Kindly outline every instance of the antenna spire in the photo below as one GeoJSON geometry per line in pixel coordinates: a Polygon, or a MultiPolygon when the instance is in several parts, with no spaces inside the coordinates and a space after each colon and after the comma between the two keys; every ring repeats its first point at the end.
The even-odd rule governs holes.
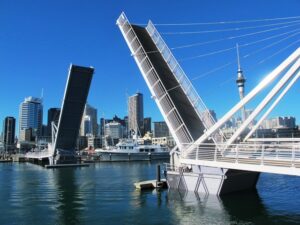
{"type": "MultiPolygon", "coordinates": [[[[245,79],[243,75],[243,72],[241,68],[240,61],[239,51],[239,47],[238,43],[236,43],[237,55],[237,61],[238,65],[237,78],[236,82],[237,84],[240,97],[241,101],[244,97],[244,88],[246,80],[245,79]]],[[[245,106],[243,106],[241,110],[242,117],[242,121],[244,121],[246,119],[245,106]]]]}
{"type": "Polygon", "coordinates": [[[237,56],[238,70],[239,71],[241,71],[240,61],[239,50],[239,46],[237,42],[236,44],[237,56]]]}

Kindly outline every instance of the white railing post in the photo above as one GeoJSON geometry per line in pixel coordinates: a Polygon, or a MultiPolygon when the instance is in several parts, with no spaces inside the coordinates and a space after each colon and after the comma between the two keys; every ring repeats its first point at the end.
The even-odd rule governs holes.
{"type": "Polygon", "coordinates": [[[199,146],[195,147],[197,148],[196,153],[196,160],[198,160],[199,156],[198,158],[199,150],[199,146]]]}
{"type": "Polygon", "coordinates": [[[215,150],[214,151],[214,161],[217,161],[217,151],[218,149],[215,145],[215,149],[214,147],[215,150]]]}
{"type": "Polygon", "coordinates": [[[292,148],[292,167],[295,167],[294,163],[295,161],[295,145],[293,145],[292,148]]]}
{"type": "Polygon", "coordinates": [[[238,145],[236,145],[236,149],[235,147],[236,150],[235,161],[235,163],[238,163],[238,145]]]}
{"type": "Polygon", "coordinates": [[[262,147],[261,156],[261,165],[264,165],[264,161],[265,147],[263,143],[262,147]]]}

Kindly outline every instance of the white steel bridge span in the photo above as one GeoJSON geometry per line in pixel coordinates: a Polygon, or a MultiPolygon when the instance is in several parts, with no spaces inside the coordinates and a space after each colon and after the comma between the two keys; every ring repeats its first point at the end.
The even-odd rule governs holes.
{"type": "Polygon", "coordinates": [[[300,176],[300,138],[250,139],[253,133],[276,106],[298,79],[300,75],[300,47],[295,51],[269,74],[252,90],[220,119],[216,122],[180,66],[170,50],[151,21],[144,27],[131,24],[123,12],[118,19],[117,24],[122,33],[134,59],[137,64],[158,107],[164,118],[177,145],[170,153],[171,164],[167,166],[167,179],[170,188],[181,189],[218,195],[241,190],[255,188],[259,173],[264,172],[300,176]],[[278,80],[274,86],[230,138],[226,139],[222,132],[221,127],[250,101],[276,79],[278,80]],[[248,128],[250,124],[261,114],[263,114],[255,126],[248,128]]]}

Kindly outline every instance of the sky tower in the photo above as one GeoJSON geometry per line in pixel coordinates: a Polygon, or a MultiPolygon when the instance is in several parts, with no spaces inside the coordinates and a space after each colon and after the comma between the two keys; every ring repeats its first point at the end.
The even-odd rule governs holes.
{"type": "MultiPolygon", "coordinates": [[[[236,82],[237,84],[240,97],[241,101],[244,97],[244,88],[246,80],[243,75],[243,72],[240,65],[239,49],[239,45],[237,43],[236,45],[237,53],[238,67],[237,74],[238,76],[236,82]]],[[[246,118],[245,111],[245,106],[243,106],[241,110],[242,120],[243,122],[246,118]]]]}

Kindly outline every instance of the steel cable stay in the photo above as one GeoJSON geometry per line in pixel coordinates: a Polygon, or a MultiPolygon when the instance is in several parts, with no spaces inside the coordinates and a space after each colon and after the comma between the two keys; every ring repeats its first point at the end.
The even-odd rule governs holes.
{"type": "MultiPolygon", "coordinates": [[[[212,193],[217,188],[216,194],[220,195],[222,188],[224,175],[230,180],[230,173],[225,174],[229,169],[249,171],[249,179],[252,174],[254,182],[250,182],[247,188],[254,187],[260,172],[274,173],[300,176],[299,139],[284,140],[277,144],[268,144],[269,140],[265,139],[258,144],[252,142],[242,143],[237,137],[257,116],[275,96],[289,81],[298,70],[297,76],[300,77],[299,69],[300,63],[300,47],[296,49],[269,73],[264,78],[260,83],[251,90],[236,104],[217,121],[214,121],[206,106],[172,53],[157,30],[150,21],[143,32],[134,32],[136,27],[132,27],[123,12],[118,19],[117,23],[142,74],[177,144],[177,148],[171,151],[170,163],[180,169],[167,170],[167,173],[173,176],[170,180],[175,183],[173,178],[182,178],[181,168],[187,165],[192,165],[191,174],[186,173],[184,179],[188,176],[189,186],[185,189],[199,191],[198,181],[199,177],[193,174],[205,172],[205,167],[216,168],[220,173],[220,179],[216,181],[222,184],[218,187],[211,182],[211,188],[204,193],[212,193]],[[263,100],[245,120],[233,135],[228,141],[221,129],[223,125],[253,99],[264,91],[269,84],[276,84],[263,100]],[[173,80],[182,87],[183,95],[170,94],[165,87],[170,87],[174,89],[173,80]],[[184,107],[188,105],[196,110],[185,113],[180,112],[174,103],[175,102],[184,107]],[[187,124],[187,122],[195,123],[192,119],[199,117],[198,123],[203,125],[199,129],[205,128],[198,138],[200,131],[196,133],[195,128],[198,124],[187,124]],[[152,57],[145,52],[145,48],[151,50],[160,50],[160,55],[152,57]],[[286,141],[297,141],[297,144],[285,145],[286,141]],[[142,53],[141,57],[135,57],[137,52],[142,53]],[[187,99],[180,98],[185,95],[187,99]],[[197,187],[192,187],[195,182],[197,187]],[[238,143],[234,143],[236,139],[238,143]]],[[[279,38],[260,45],[258,38],[244,39],[238,42],[242,44],[253,43],[251,47],[243,49],[242,58],[251,59],[246,62],[252,66],[254,63],[261,64],[276,56],[276,60],[282,58],[276,55],[295,45],[299,45],[298,29],[282,36],[275,35],[279,38]]],[[[234,57],[216,57],[223,64],[207,72],[208,65],[204,69],[203,73],[191,79],[196,80],[220,70],[225,71],[230,69],[222,70],[237,61],[226,62],[234,57]]],[[[220,48],[229,48],[232,43],[228,42],[220,48]]],[[[288,30],[280,30],[276,27],[270,31],[286,32],[288,30]]],[[[266,39],[267,34],[259,37],[266,39]]],[[[243,33],[242,37],[250,37],[243,33]]],[[[212,40],[211,34],[207,40],[212,40]]],[[[267,31],[256,31],[262,33],[267,31]]],[[[287,85],[292,86],[293,82],[287,85]]],[[[221,38],[226,36],[221,34],[221,38]]]]}
{"type": "MultiPolygon", "coordinates": [[[[268,37],[265,37],[259,40],[255,40],[251,42],[245,43],[240,45],[240,47],[244,47],[256,44],[258,43],[285,35],[282,39],[276,41],[262,48],[243,56],[245,58],[256,54],[276,45],[299,34],[299,27],[293,30],[278,34],[274,34],[268,37]],[[291,34],[287,36],[287,34],[291,34]]],[[[294,26],[299,26],[299,22],[299,20],[286,23],[277,23],[272,25],[278,25],[275,27],[270,29],[266,29],[240,35],[228,37],[227,40],[231,40],[235,38],[244,38],[253,35],[261,34],[286,28],[294,26]],[[283,24],[290,24],[283,26],[278,26],[283,24]]],[[[200,55],[183,59],[180,61],[186,60],[208,56],[214,55],[236,49],[236,47],[229,48],[221,49],[214,51],[210,52],[200,55]]],[[[192,81],[196,80],[220,70],[229,66],[235,62],[234,60],[211,70],[206,72],[191,79],[192,81]]],[[[159,48],[161,54],[166,55],[171,54],[169,49],[164,46],[160,49],[161,45],[159,48]]],[[[258,26],[244,27],[244,29],[253,28],[266,27],[266,24],[262,26],[258,26]]],[[[154,37],[153,41],[158,44],[161,38],[158,34],[158,38],[154,37]]],[[[175,86],[166,91],[170,91],[178,88],[175,86]]],[[[229,29],[219,29],[220,32],[224,32],[229,29]]],[[[150,36],[154,34],[151,33],[151,29],[148,30],[150,36]]],[[[164,58],[167,62],[170,58],[170,57],[164,58]]],[[[288,45],[285,49],[281,50],[282,51],[292,45],[288,45]]],[[[179,86],[183,86],[182,85],[179,81],[179,86]]],[[[152,24],[150,20],[149,26],[152,24]]],[[[146,54],[152,52],[146,52],[146,54]]],[[[145,55],[145,52],[142,54],[145,55]]],[[[267,26],[271,26],[270,24],[267,26]]],[[[147,27],[146,29],[148,29],[148,25],[147,27]]]]}
{"type": "MultiPolygon", "coordinates": [[[[199,75],[193,76],[194,77],[189,80],[194,81],[203,78],[211,74],[221,70],[235,63],[236,63],[236,59],[233,60],[228,62],[220,66],[213,68],[213,69],[203,73],[199,75]]],[[[300,40],[296,40],[298,41],[292,42],[292,43],[277,51],[273,54],[264,59],[256,63],[249,68],[247,69],[251,69],[259,65],[264,63],[275,56],[289,48],[298,43],[300,40]]],[[[251,57],[259,52],[256,49],[255,51],[245,54],[239,57],[246,59],[245,58],[251,57]]],[[[178,85],[168,89],[167,91],[171,91],[181,86],[180,84],[178,85]]],[[[223,85],[231,80],[232,80],[236,77],[232,77],[224,82],[220,85],[224,84],[223,85]]],[[[267,48],[263,47],[263,51],[264,50],[267,48]]],[[[272,45],[273,46],[268,46],[270,47],[274,46],[272,45]]]]}
{"type": "MultiPolygon", "coordinates": [[[[300,32],[297,32],[284,38],[274,42],[270,44],[265,46],[266,47],[262,47],[262,48],[257,50],[257,51],[250,53],[253,54],[260,52],[264,50],[280,43],[283,42],[283,41],[293,37],[299,34],[300,34],[300,32]]],[[[249,52],[249,54],[244,57],[247,58],[250,54],[249,52]]],[[[247,46],[245,45],[241,47],[247,46]]]]}
{"type": "Polygon", "coordinates": [[[300,20],[295,20],[297,21],[293,21],[281,23],[268,24],[256,26],[241,27],[231,28],[221,29],[209,30],[191,31],[185,31],[167,32],[159,32],[163,35],[181,35],[198,34],[214,33],[223,32],[228,32],[233,31],[231,32],[246,30],[251,29],[255,29],[259,28],[276,26],[280,25],[293,24],[299,24],[300,20]]]}
{"type": "MultiPolygon", "coordinates": [[[[210,44],[219,42],[229,40],[235,39],[241,37],[239,36],[230,36],[230,37],[219,39],[203,42],[198,42],[190,44],[178,46],[176,47],[172,47],[169,49],[174,50],[185,48],[188,48],[203,45],[210,44]]],[[[281,33],[274,35],[271,36],[263,39],[258,40],[258,42],[259,42],[272,39],[278,37],[294,32],[300,30],[300,28],[299,28],[287,32],[281,33]]]]}
{"type": "MultiPolygon", "coordinates": [[[[298,41],[292,42],[292,43],[277,51],[273,54],[269,56],[263,60],[257,62],[252,65],[247,67],[247,71],[249,72],[250,71],[254,68],[257,68],[257,66],[262,64],[269,60],[275,56],[291,47],[296,44],[300,42],[300,40],[296,40],[298,41]]],[[[218,87],[222,87],[231,81],[233,81],[236,79],[236,75],[232,75],[232,76],[224,81],[218,85],[218,87]]],[[[198,79],[202,78],[206,76],[205,74],[206,73],[202,74],[197,77],[195,77],[192,79],[190,80],[194,81],[198,79]]],[[[230,65],[236,62],[236,60],[233,60],[230,64],[230,65]]],[[[227,67],[227,64],[223,64],[224,68],[227,67]]],[[[210,96],[213,94],[206,94],[206,96],[210,96]]],[[[246,58],[244,54],[241,58],[246,58]]],[[[209,73],[211,73],[216,72],[212,70],[213,71],[209,73]]],[[[217,68],[219,68],[218,66],[217,68]]],[[[178,85],[177,87],[179,87],[178,85]]]]}
{"type": "MultiPolygon", "coordinates": [[[[260,31],[256,32],[253,32],[235,36],[231,36],[224,38],[207,41],[202,42],[198,42],[190,44],[185,45],[181,45],[169,48],[171,49],[169,50],[176,50],[194,47],[197,46],[212,44],[223,41],[232,40],[240,38],[248,37],[249,36],[253,36],[258,34],[270,32],[275,30],[273,29],[269,29],[267,30],[260,31]]],[[[260,42],[282,36],[296,31],[300,30],[300,28],[299,28],[289,31],[285,32],[269,36],[266,38],[258,40],[257,43],[260,42]]],[[[160,51],[146,51],[147,55],[148,54],[158,53],[160,51]]],[[[282,27],[278,28],[281,29],[281,28],[282,27]]],[[[299,25],[300,25],[300,24],[296,24],[299,25]]],[[[138,55],[140,54],[135,54],[138,55]]],[[[286,28],[285,26],[284,28],[286,28]]],[[[278,30],[277,28],[276,30],[278,30]]]]}
{"type": "MultiPolygon", "coordinates": [[[[191,60],[204,57],[213,55],[225,52],[236,49],[236,47],[229,47],[231,48],[227,48],[214,51],[198,55],[184,58],[177,60],[180,61],[184,61],[191,60]]],[[[300,32],[295,32],[293,34],[283,38],[273,43],[262,48],[250,53],[244,57],[248,57],[251,54],[255,54],[256,52],[260,52],[264,50],[282,42],[287,39],[291,38],[299,34],[300,34],[300,32]]],[[[267,39],[262,39],[260,40],[254,41],[239,45],[241,48],[253,45],[266,40],[267,39]]]]}
{"type": "Polygon", "coordinates": [[[283,51],[296,44],[300,42],[300,39],[286,46],[278,51],[267,57],[259,62],[259,64],[261,64],[273,57],[277,55],[283,51]]]}
{"type": "MultiPolygon", "coordinates": [[[[283,17],[271,18],[255,19],[230,21],[225,21],[207,22],[198,22],[180,23],[156,23],[153,25],[158,26],[189,26],[208,25],[216,25],[233,24],[244,23],[263,22],[276,21],[283,20],[300,19],[300,16],[292,16],[288,17],[283,17]]],[[[136,25],[144,26],[148,24],[141,23],[136,25]]]]}

